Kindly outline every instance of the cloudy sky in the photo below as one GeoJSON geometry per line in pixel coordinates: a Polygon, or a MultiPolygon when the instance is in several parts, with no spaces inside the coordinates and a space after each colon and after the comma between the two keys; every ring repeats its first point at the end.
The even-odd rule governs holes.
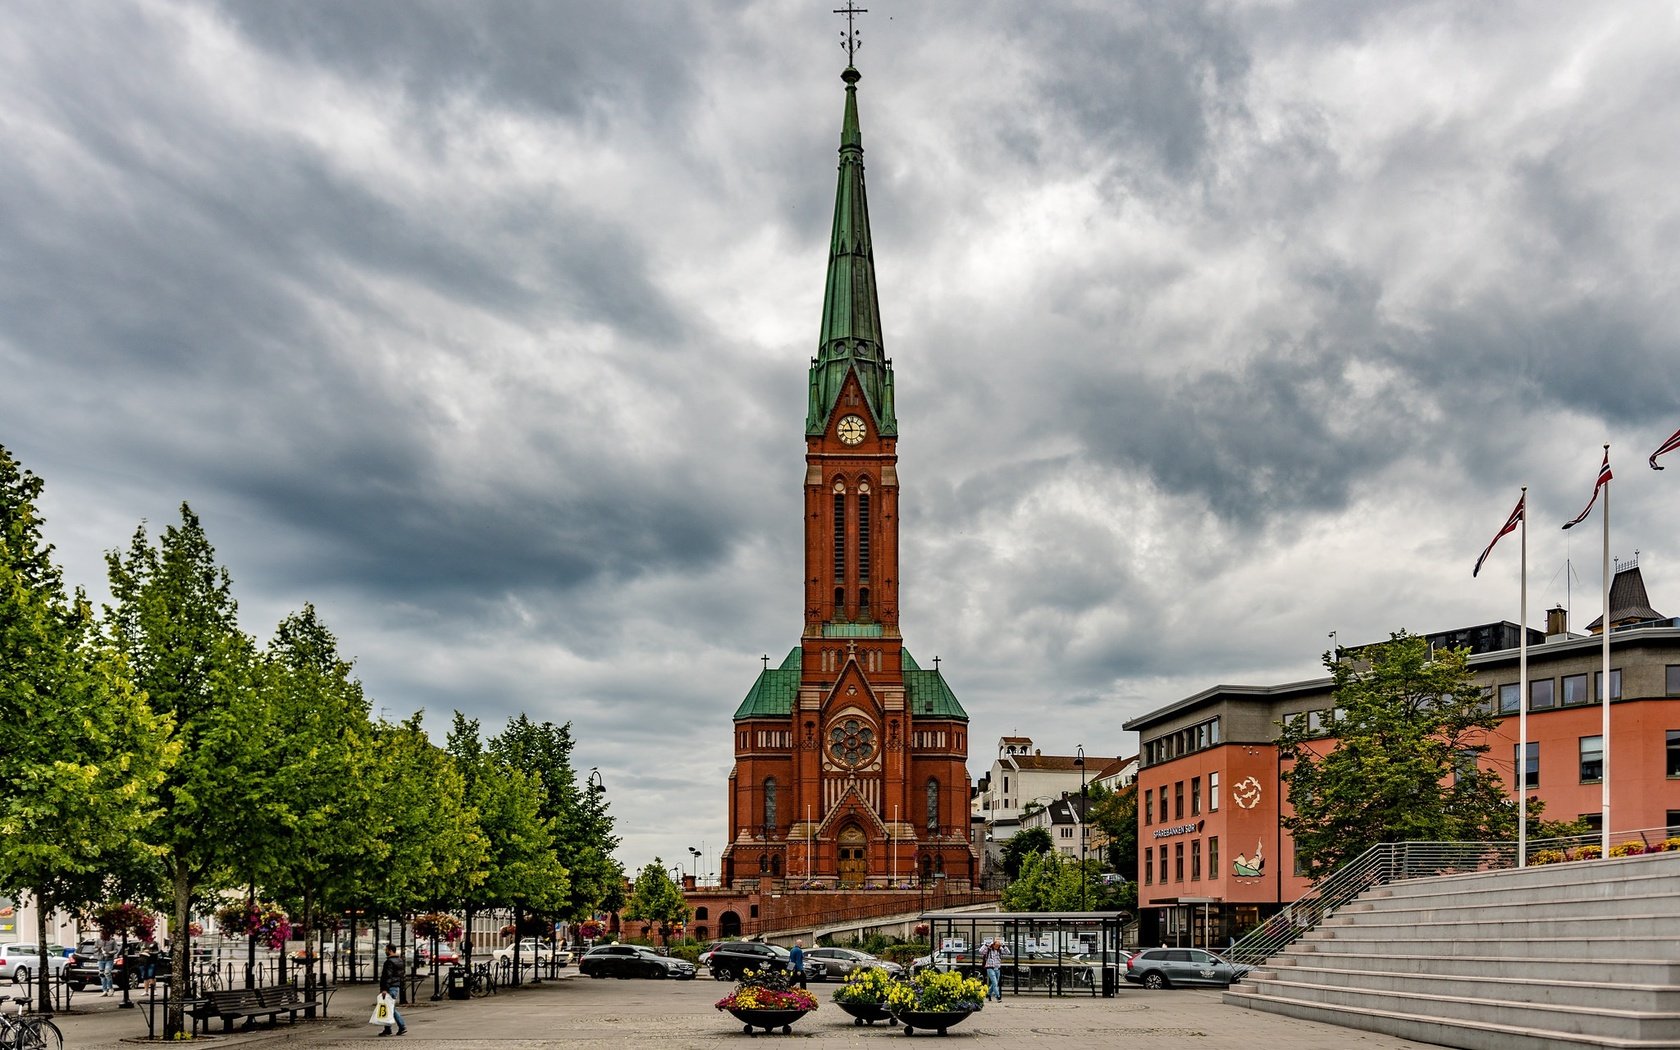
{"type": "MultiPolygon", "coordinates": [[[[634,865],[723,842],[731,715],[761,665],[798,642],[805,367],[816,346],[846,64],[833,2],[16,1],[0,24],[0,442],[47,481],[48,532],[72,581],[103,594],[103,553],[192,504],[233,576],[246,630],[263,640],[285,613],[314,601],[388,718],[423,709],[435,730],[458,708],[494,727],[516,712],[575,724],[580,766],[601,768],[634,865]]],[[[1132,753],[1124,720],[1218,682],[1262,684],[1314,676],[1326,646],[1518,617],[1514,536],[1473,582],[1473,559],[1531,485],[1531,623],[1573,591],[1576,624],[1599,615],[1598,525],[1559,532],[1588,497],[1604,441],[1613,445],[1613,552],[1639,551],[1655,607],[1680,614],[1680,471],[1652,473],[1643,460],[1680,422],[1680,15],[1671,3],[1121,3],[1114,0],[875,0],[862,20],[860,104],[884,322],[899,385],[904,634],[922,662],[936,656],[971,716],[977,776],[999,735],[1022,731],[1053,752],[1132,753]]]]}

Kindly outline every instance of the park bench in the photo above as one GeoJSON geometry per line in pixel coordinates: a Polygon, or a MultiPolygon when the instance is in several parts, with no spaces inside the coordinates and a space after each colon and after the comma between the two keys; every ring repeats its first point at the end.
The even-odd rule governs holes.
{"type": "Polygon", "coordinates": [[[248,1028],[259,1018],[266,1018],[269,1025],[277,1023],[278,1014],[286,1014],[294,1024],[298,1013],[322,1003],[320,996],[308,996],[294,986],[286,986],[206,992],[204,998],[187,1006],[186,1012],[194,1018],[195,1031],[200,1022],[208,1028],[209,1021],[221,1019],[224,1032],[232,1032],[234,1020],[244,1019],[248,1028]]]}

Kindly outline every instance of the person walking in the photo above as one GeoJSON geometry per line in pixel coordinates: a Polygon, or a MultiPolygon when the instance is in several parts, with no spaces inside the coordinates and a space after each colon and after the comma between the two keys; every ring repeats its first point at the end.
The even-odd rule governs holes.
{"type": "Polygon", "coordinates": [[[110,933],[102,931],[95,950],[97,959],[101,985],[101,997],[108,997],[113,994],[113,970],[118,948],[117,943],[110,933]]]}
{"type": "Polygon", "coordinates": [[[982,964],[986,975],[988,991],[987,1000],[1001,1002],[1000,979],[1003,953],[1001,939],[995,938],[985,945],[982,952],[982,964]]]}
{"type": "MultiPolygon", "coordinates": [[[[404,967],[395,944],[387,944],[386,957],[381,970],[379,984],[382,992],[391,996],[393,1001],[392,1010],[392,1017],[396,1025],[396,1035],[400,1036],[406,1034],[406,1024],[395,1006],[400,1001],[404,972],[404,967]]],[[[386,1025],[378,1035],[383,1037],[392,1035],[391,1025],[386,1025]]]]}
{"type": "Polygon", "coordinates": [[[790,966],[797,979],[800,988],[807,988],[807,977],[805,967],[802,940],[796,940],[795,944],[790,951],[790,966]]]}

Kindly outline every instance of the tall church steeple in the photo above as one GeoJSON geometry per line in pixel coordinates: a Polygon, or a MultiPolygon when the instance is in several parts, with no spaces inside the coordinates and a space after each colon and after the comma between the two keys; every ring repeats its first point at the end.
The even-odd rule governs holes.
{"type": "Polygon", "coordinates": [[[856,86],[862,75],[849,65],[841,76],[847,86],[833,224],[818,353],[811,363],[807,436],[821,435],[828,424],[847,377],[855,374],[879,434],[891,437],[897,434],[891,365],[885,356],[870,233],[856,86]]]}

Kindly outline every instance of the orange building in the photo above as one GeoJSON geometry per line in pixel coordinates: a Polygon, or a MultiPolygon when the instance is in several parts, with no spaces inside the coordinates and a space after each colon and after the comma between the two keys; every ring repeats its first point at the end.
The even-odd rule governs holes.
{"type": "MultiPolygon", "coordinates": [[[[1304,892],[1310,883],[1296,869],[1293,843],[1279,822],[1288,805],[1276,740],[1280,721],[1302,716],[1334,741],[1331,678],[1271,686],[1216,686],[1126,723],[1140,734],[1139,807],[1139,904],[1142,942],[1221,946],[1304,892]]],[[[1612,590],[1610,779],[1612,841],[1680,832],[1680,620],[1662,618],[1649,608],[1637,564],[1622,566],[1612,590]]],[[[1530,630],[1528,753],[1530,796],[1545,801],[1548,819],[1582,818],[1599,829],[1604,768],[1601,637],[1567,634],[1561,610],[1552,611],[1546,635],[1530,630]]],[[[1517,625],[1502,623],[1429,636],[1437,644],[1471,648],[1470,667],[1502,719],[1483,763],[1502,773],[1515,794],[1519,678],[1517,625]]]]}
{"type": "Polygon", "coordinates": [[[868,217],[857,103],[858,72],[848,66],[835,211],[819,342],[810,366],[805,438],[803,628],[799,644],[774,666],[769,659],[732,718],[735,764],[729,779],[729,844],[722,853],[722,879],[727,888],[914,889],[916,880],[937,879],[952,887],[975,878],[976,858],[969,839],[968,718],[937,667],[923,668],[903,646],[900,623],[898,427],[892,365],[884,350],[868,217]]]}

